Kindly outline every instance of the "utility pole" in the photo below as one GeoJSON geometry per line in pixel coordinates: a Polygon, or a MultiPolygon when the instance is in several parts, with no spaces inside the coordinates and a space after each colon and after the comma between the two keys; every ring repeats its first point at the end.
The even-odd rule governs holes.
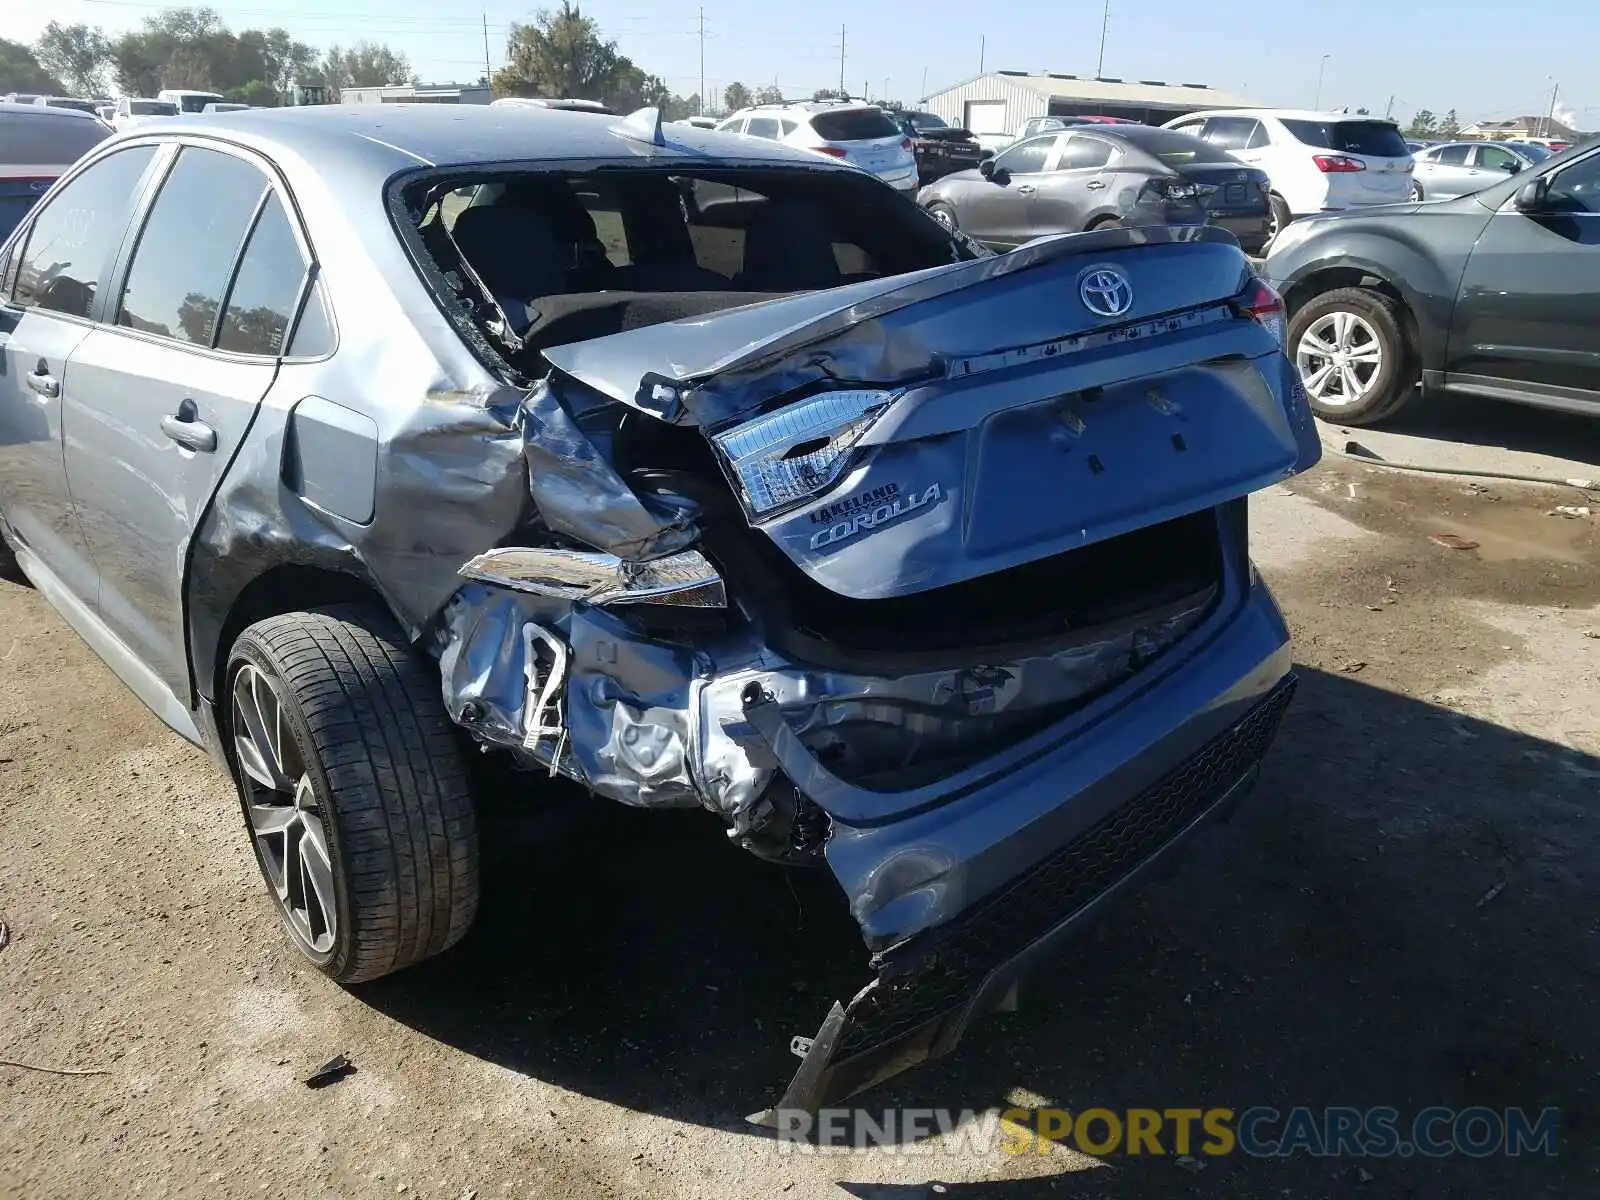
{"type": "Polygon", "coordinates": [[[485,82],[487,86],[490,82],[491,74],[489,40],[486,9],[482,11],[483,21],[483,34],[485,61],[485,82]]]}
{"type": "Polygon", "coordinates": [[[699,40],[700,62],[699,115],[703,116],[705,112],[706,98],[705,75],[705,33],[704,10],[702,5],[699,10],[699,40]]]}
{"type": "Polygon", "coordinates": [[[979,75],[983,74],[984,70],[986,43],[986,36],[980,35],[980,58],[979,75]]]}
{"type": "Polygon", "coordinates": [[[1549,138],[1559,91],[1559,82],[1552,87],[1551,96],[1547,115],[1544,123],[1542,136],[1549,138]]]}
{"type": "Polygon", "coordinates": [[[1103,75],[1104,54],[1109,20],[1110,0],[1104,1],[1102,28],[1096,74],[1097,79],[1103,75]]]}
{"type": "Polygon", "coordinates": [[[845,64],[846,28],[842,23],[841,28],[840,61],[840,79],[839,90],[842,97],[846,94],[845,77],[845,64]]]}
{"type": "Polygon", "coordinates": [[[1392,118],[1394,98],[1392,93],[1388,101],[1385,114],[1385,118],[1392,118]]]}
{"type": "Polygon", "coordinates": [[[1321,99],[1324,75],[1327,62],[1331,55],[1330,53],[1325,53],[1321,56],[1317,81],[1316,93],[1316,97],[1313,108],[1319,111],[1321,99]]]}
{"type": "Polygon", "coordinates": [[[925,100],[927,92],[926,86],[927,72],[927,67],[923,67],[918,103],[921,104],[925,100]]]}

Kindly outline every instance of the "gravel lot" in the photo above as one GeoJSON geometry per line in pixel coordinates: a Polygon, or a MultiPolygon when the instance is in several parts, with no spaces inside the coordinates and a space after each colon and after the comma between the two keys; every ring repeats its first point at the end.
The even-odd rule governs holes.
{"type": "MultiPolygon", "coordinates": [[[[462,946],[424,968],[345,993],[299,965],[278,935],[224,778],[147,714],[28,587],[0,582],[0,909],[12,939],[0,953],[0,1058],[108,1072],[73,1078],[0,1066],[0,1196],[537,1196],[854,1197],[1600,1195],[1600,824],[1600,504],[1575,491],[1394,473],[1335,460],[1262,496],[1253,511],[1257,557],[1296,629],[1303,684],[1252,800],[1194,847],[1177,878],[1150,886],[1023,989],[1020,1011],[991,1018],[949,1059],[893,1082],[866,1102],[982,1109],[1016,1101],[1086,1107],[1561,1106],[1557,1158],[1208,1160],[1051,1154],[782,1156],[740,1118],[770,1101],[792,1070],[787,1038],[809,1032],[863,969],[851,924],[824,877],[787,877],[725,845],[709,816],[640,813],[563,798],[554,817],[506,818],[490,838],[484,915],[462,946]],[[313,1092],[298,1077],[343,1050],[359,1069],[339,1084],[313,1092]],[[1428,540],[1443,531],[1478,542],[1463,552],[1428,540]],[[1557,504],[1589,504],[1588,519],[1546,515],[1557,504]]],[[[1548,449],[1600,465],[1596,423],[1496,409],[1498,456],[1548,449]]]]}

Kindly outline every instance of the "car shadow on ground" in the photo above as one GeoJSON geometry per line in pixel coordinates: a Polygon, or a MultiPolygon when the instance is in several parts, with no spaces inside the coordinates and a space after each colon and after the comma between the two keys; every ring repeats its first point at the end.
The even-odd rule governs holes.
{"type": "MultiPolygon", "coordinates": [[[[1434,440],[1538,454],[1600,466],[1600,422],[1595,416],[1537,408],[1475,396],[1452,394],[1425,394],[1419,390],[1398,414],[1377,427],[1379,431],[1434,440]]],[[[1352,427],[1348,433],[1359,441],[1364,431],[1352,427]]]]}
{"type": "MultiPolygon", "coordinates": [[[[856,1099],[860,1107],[1007,1107],[1018,1089],[1068,1109],[1392,1106],[1409,1115],[1429,1105],[1561,1108],[1560,1154],[1554,1159],[1214,1159],[1181,1170],[1172,1157],[1108,1157],[1105,1167],[1031,1180],[909,1188],[843,1183],[856,1196],[1154,1196],[1176,1188],[1234,1197],[1343,1194],[1374,1178],[1376,1194],[1558,1194],[1598,1169],[1595,1064],[1600,1061],[1600,905],[1599,759],[1342,676],[1308,670],[1256,791],[1231,822],[1201,835],[1173,879],[1146,887],[1022,987],[1020,1011],[983,1020],[954,1054],[856,1099]]],[[[362,999],[399,1021],[483,1059],[619,1105],[760,1136],[740,1118],[774,1100],[794,1069],[788,1038],[814,1031],[829,1003],[864,977],[863,954],[842,901],[826,875],[781,872],[727,845],[709,816],[634,812],[589,803],[565,842],[525,845],[491,832],[483,913],[467,940],[435,964],[358,989],[362,999]]]]}

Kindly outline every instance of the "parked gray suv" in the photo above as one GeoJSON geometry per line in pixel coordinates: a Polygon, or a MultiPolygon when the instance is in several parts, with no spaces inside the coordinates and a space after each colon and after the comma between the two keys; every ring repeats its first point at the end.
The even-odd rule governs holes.
{"type": "Polygon", "coordinates": [[[478,902],[477,814],[463,755],[474,743],[516,760],[532,806],[558,775],[625,805],[710,809],[739,846],[779,864],[825,864],[844,891],[871,953],[871,980],[810,1039],[785,1105],[821,1105],[949,1048],[1029,962],[1249,784],[1293,689],[1286,626],[1247,558],[1245,494],[1313,465],[1320,452],[1302,391],[1281,351],[1282,309],[1227,236],[1204,229],[1107,230],[985,256],[867,174],[801,150],[633,117],[504,108],[390,105],[249,111],[176,119],[111,138],[61,179],[0,251],[0,515],[17,566],[163,721],[228,767],[282,925],[311,964],[351,984],[438,954],[466,932],[478,902]]]}

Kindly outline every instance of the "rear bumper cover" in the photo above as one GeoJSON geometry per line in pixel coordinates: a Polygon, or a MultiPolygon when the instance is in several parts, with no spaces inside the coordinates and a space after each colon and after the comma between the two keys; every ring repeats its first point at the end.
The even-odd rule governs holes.
{"type": "Polygon", "coordinates": [[[875,977],[846,1005],[835,1003],[815,1038],[796,1041],[804,1059],[778,1107],[752,1119],[770,1124],[777,1110],[816,1111],[955,1047],[975,1017],[997,1005],[1024,971],[1052,951],[1105,903],[1166,857],[1209,818],[1225,814],[1251,783],[1294,691],[1286,628],[1267,590],[1258,583],[1208,644],[1139,699],[1102,719],[1047,757],[983,790],[926,813],[874,828],[835,824],[829,863],[852,898],[874,958],[875,977]],[[897,938],[907,926],[921,931],[897,938]]]}

